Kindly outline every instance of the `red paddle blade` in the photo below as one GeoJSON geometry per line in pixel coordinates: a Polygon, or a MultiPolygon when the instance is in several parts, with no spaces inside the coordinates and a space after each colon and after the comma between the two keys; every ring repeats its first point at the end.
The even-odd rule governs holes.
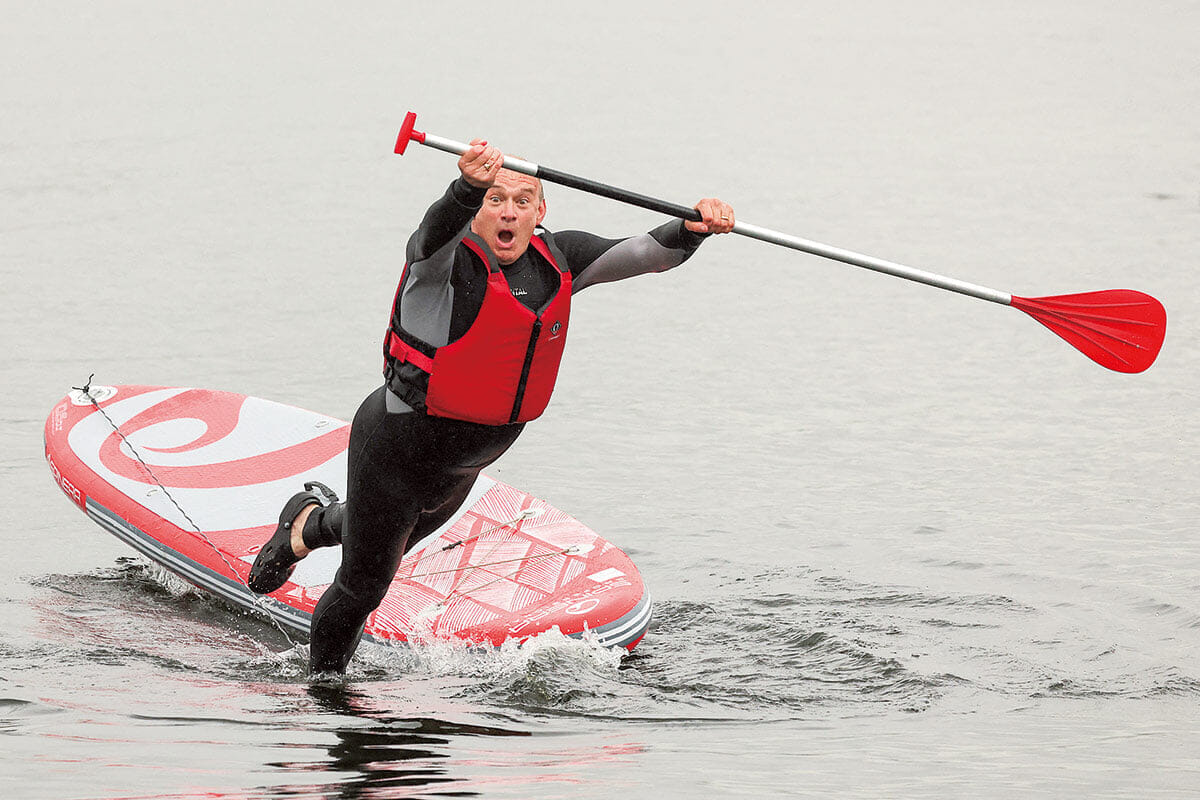
{"type": "Polygon", "coordinates": [[[1163,305],[1152,296],[1133,290],[1115,289],[1076,294],[1035,298],[1012,296],[1011,305],[1028,314],[1096,362],[1117,372],[1136,373],[1146,370],[1157,357],[1165,336],[1166,314],[1163,305]]]}

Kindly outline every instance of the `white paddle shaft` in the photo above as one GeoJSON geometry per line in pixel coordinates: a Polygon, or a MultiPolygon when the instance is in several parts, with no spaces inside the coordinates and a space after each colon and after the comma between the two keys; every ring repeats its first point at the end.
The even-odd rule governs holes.
{"type": "Polygon", "coordinates": [[[1004,305],[1011,305],[1011,294],[882,259],[862,254],[741,222],[737,222],[733,229],[735,233],[852,265],[902,278],[1004,305]]]}
{"type": "MultiPolygon", "coordinates": [[[[424,138],[420,143],[433,148],[461,156],[469,149],[471,145],[431,134],[425,133],[424,138]]],[[[539,165],[511,156],[504,156],[501,163],[504,168],[508,169],[535,177],[539,177],[539,165]]]]}
{"type": "MultiPolygon", "coordinates": [[[[1004,305],[1011,305],[1012,296],[1008,293],[915,268],[742,222],[736,222],[732,232],[752,238],[882,273],[1004,305]]],[[[658,200],[653,206],[638,201],[652,199],[586,179],[546,169],[534,163],[506,155],[502,162],[504,168],[532,176],[564,183],[579,189],[667,212],[689,220],[694,210],[681,206],[665,209],[661,206],[675,206],[658,200]]],[[[426,133],[418,141],[427,146],[457,155],[463,155],[472,145],[426,133]]]]}

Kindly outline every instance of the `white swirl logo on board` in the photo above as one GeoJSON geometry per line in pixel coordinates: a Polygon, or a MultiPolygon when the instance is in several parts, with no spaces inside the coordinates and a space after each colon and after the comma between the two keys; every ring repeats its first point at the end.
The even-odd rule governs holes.
{"type": "Polygon", "coordinates": [[[572,615],[583,615],[595,609],[600,603],[600,599],[592,597],[572,604],[564,608],[564,613],[572,615]]]}

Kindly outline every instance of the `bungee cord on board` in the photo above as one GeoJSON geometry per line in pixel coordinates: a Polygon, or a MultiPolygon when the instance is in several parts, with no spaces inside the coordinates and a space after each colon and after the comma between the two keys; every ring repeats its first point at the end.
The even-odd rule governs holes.
{"type": "Polygon", "coordinates": [[[91,392],[91,383],[95,373],[89,376],[83,387],[71,387],[87,399],[108,423],[120,438],[123,444],[145,471],[148,476],[170,501],[193,529],[188,533],[194,533],[218,555],[229,571],[245,589],[253,604],[262,610],[275,628],[282,634],[293,648],[298,645],[285,628],[269,611],[266,605],[266,598],[251,591],[245,580],[221,550],[205,534],[161,481],[121,429],[100,405],[98,400],[91,392]]]}
{"type": "MultiPolygon", "coordinates": [[[[468,597],[471,592],[478,591],[500,581],[513,579],[527,563],[551,557],[574,554],[575,546],[538,554],[488,562],[501,542],[496,541],[482,558],[482,563],[471,563],[453,568],[405,575],[403,580],[456,573],[464,573],[456,580],[445,598],[437,603],[432,608],[446,608],[454,599],[468,597]],[[483,572],[494,577],[490,580],[464,590],[459,587],[477,572],[483,572]],[[521,564],[513,572],[502,575],[488,568],[513,563],[521,564]]],[[[425,555],[413,562],[414,571],[420,563],[470,542],[478,540],[490,533],[510,527],[524,520],[528,520],[542,513],[542,509],[525,508],[510,520],[494,524],[478,533],[443,546],[433,553],[425,555]]]]}
{"type": "Polygon", "coordinates": [[[572,546],[561,550],[509,559],[505,559],[477,564],[470,564],[450,569],[433,571],[408,575],[405,579],[438,575],[466,571],[480,570],[487,571],[486,568],[505,564],[522,563],[562,555],[570,555],[574,554],[572,546]]]}
{"type": "MultiPolygon", "coordinates": [[[[542,513],[541,509],[527,508],[521,511],[517,516],[510,520],[502,523],[497,524],[472,536],[448,544],[440,548],[440,552],[445,552],[460,546],[468,542],[473,541],[487,534],[507,527],[522,520],[530,519],[542,513]]],[[[423,557],[416,562],[417,563],[437,554],[423,557]]]]}
{"type": "Polygon", "coordinates": [[[479,591],[495,583],[505,580],[510,580],[517,575],[526,563],[545,558],[556,556],[573,554],[573,547],[569,547],[562,550],[531,556],[486,564],[475,565],[473,570],[456,581],[455,587],[440,604],[447,607],[455,597],[468,597],[470,593],[479,591]],[[469,578],[476,570],[495,576],[492,580],[470,587],[465,590],[457,588],[469,578]],[[507,575],[500,575],[486,568],[500,564],[522,562],[521,566],[507,575]]]}

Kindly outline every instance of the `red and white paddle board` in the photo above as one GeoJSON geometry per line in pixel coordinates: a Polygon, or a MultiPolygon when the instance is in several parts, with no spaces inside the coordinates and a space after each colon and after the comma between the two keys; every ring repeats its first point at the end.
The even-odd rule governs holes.
{"type": "MultiPolygon", "coordinates": [[[[182,579],[241,607],[267,613],[288,628],[307,634],[315,605],[332,580],[340,561],[340,546],[320,549],[299,563],[287,584],[265,598],[252,594],[245,583],[259,547],[271,536],[284,502],[308,480],[319,480],[344,496],[349,425],[335,418],[255,397],[212,390],[121,385],[75,390],[55,406],[45,425],[45,455],[54,478],[63,492],[100,526],[182,579]]],[[[652,605],[636,567],[625,553],[570,516],[518,489],[481,475],[464,504],[448,522],[406,554],[384,601],[366,622],[365,637],[382,642],[457,638],[475,644],[498,645],[511,638],[520,640],[556,628],[567,636],[594,636],[602,645],[634,648],[649,627],[652,605]]]]}

